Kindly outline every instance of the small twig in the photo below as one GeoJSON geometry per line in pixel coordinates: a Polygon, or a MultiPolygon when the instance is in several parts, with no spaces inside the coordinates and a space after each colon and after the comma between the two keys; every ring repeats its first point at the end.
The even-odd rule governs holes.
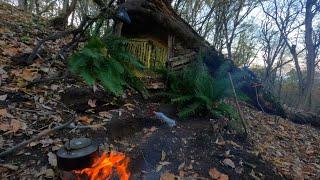
{"type": "Polygon", "coordinates": [[[107,124],[108,123],[100,123],[102,124],[87,125],[80,125],[76,126],[71,124],[67,127],[69,128],[74,129],[91,129],[100,128],[104,128],[103,126],[107,124]]]}
{"type": "Polygon", "coordinates": [[[65,128],[69,126],[74,120],[74,118],[72,118],[72,119],[66,122],[66,123],[59,126],[55,127],[51,129],[47,129],[41,132],[35,136],[28,140],[22,142],[17,145],[6,150],[5,151],[0,153],[0,158],[8,155],[21,149],[26,146],[32,142],[37,140],[44,136],[49,135],[47,134],[53,133],[60,130],[65,128]]]}
{"type": "Polygon", "coordinates": [[[229,79],[231,83],[232,88],[236,103],[237,110],[240,117],[241,123],[244,129],[246,135],[248,134],[246,126],[244,120],[242,112],[239,105],[237,96],[234,86],[231,74],[232,73],[228,72],[229,79]]]}
{"type": "Polygon", "coordinates": [[[33,113],[37,113],[37,114],[41,112],[41,110],[37,110],[25,109],[19,108],[15,108],[15,110],[20,111],[33,113]]]}

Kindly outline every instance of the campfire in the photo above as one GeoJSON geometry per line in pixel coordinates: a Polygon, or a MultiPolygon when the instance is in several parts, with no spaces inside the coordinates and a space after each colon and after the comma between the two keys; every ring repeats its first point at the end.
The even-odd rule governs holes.
{"type": "Polygon", "coordinates": [[[100,179],[112,179],[114,178],[122,180],[128,180],[130,176],[128,169],[129,159],[124,153],[112,151],[113,152],[107,153],[103,152],[101,156],[98,154],[101,154],[98,145],[88,138],[74,138],[66,143],[62,148],[58,150],[57,155],[57,163],[59,168],[63,171],[71,172],[78,180],[85,179],[95,180],[100,179]]]}
{"type": "Polygon", "coordinates": [[[116,152],[111,152],[108,157],[107,153],[103,153],[101,157],[97,159],[95,163],[90,168],[86,168],[81,170],[75,170],[73,171],[75,175],[76,175],[78,179],[87,178],[91,180],[102,179],[109,179],[112,177],[119,177],[120,180],[128,180],[130,176],[130,174],[127,169],[129,161],[129,158],[126,157],[124,153],[116,152]]]}

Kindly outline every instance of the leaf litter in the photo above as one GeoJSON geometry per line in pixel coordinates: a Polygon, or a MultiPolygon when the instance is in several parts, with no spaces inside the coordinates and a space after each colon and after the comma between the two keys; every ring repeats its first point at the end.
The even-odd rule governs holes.
{"type": "MultiPolygon", "coordinates": [[[[59,105],[61,98],[55,91],[61,92],[74,85],[59,83],[52,83],[48,85],[42,85],[35,88],[25,88],[26,85],[39,79],[44,79],[58,75],[66,69],[65,64],[58,61],[52,63],[45,60],[51,58],[56,59],[58,50],[66,43],[66,39],[45,43],[45,49],[51,57],[39,57],[32,63],[24,67],[12,64],[11,58],[31,52],[37,41],[37,37],[42,38],[44,34],[51,34],[53,30],[45,28],[39,30],[31,15],[10,6],[0,4],[0,24],[10,24],[9,28],[0,28],[0,43],[1,47],[0,56],[0,129],[2,136],[0,136],[0,147],[1,151],[24,139],[28,139],[33,134],[59,123],[65,119],[65,108],[59,105]],[[26,34],[30,37],[27,43],[22,42],[20,38],[21,34],[26,34]]],[[[279,173],[291,178],[303,177],[307,179],[314,179],[319,178],[320,170],[320,131],[306,125],[298,125],[284,119],[253,110],[247,107],[242,107],[250,128],[250,139],[252,143],[252,154],[260,155],[264,160],[271,162],[279,173]]],[[[33,179],[36,173],[39,179],[43,177],[52,178],[57,176],[55,172],[56,162],[55,152],[69,139],[61,137],[54,137],[50,135],[32,143],[24,150],[17,154],[17,159],[22,158],[26,163],[21,165],[13,164],[0,164],[1,177],[11,177],[10,171],[19,171],[20,175],[33,179]],[[28,160],[36,154],[45,154],[44,159],[28,160]]],[[[100,111],[97,116],[108,121],[116,114],[120,117],[133,113],[137,105],[133,103],[126,103],[123,109],[115,111],[100,111]]],[[[160,179],[174,179],[180,176],[182,177],[186,174],[185,169],[193,170],[192,163],[181,162],[176,166],[181,173],[177,176],[170,172],[161,173],[160,179]]],[[[218,171],[217,166],[207,169],[208,176],[214,179],[228,179],[228,175],[218,171]]],[[[231,159],[229,156],[221,160],[225,167],[240,172],[238,162],[231,159]]],[[[161,151],[161,158],[157,168],[161,172],[171,163],[168,159],[168,152],[161,151]]],[[[243,148],[241,144],[230,140],[216,139],[217,146],[231,146],[239,148],[243,148]]],[[[96,123],[94,118],[85,114],[78,114],[80,122],[84,124],[96,123]]],[[[149,137],[159,129],[153,126],[145,129],[144,139],[149,137]]],[[[95,99],[85,102],[92,108],[97,107],[95,99]]],[[[252,169],[251,178],[259,177],[259,173],[252,169]]],[[[187,144],[189,140],[185,137],[182,144],[187,144]]],[[[42,24],[46,24],[44,20],[39,18],[42,24]]],[[[136,146],[124,142],[129,146],[136,146]]],[[[199,176],[194,172],[195,177],[199,176]]]]}

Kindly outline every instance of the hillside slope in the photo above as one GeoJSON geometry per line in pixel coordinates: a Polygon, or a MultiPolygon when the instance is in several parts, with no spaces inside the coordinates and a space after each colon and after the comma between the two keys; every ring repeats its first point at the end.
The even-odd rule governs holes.
{"type": "Polygon", "coordinates": [[[128,91],[125,99],[114,98],[107,93],[99,90],[95,93],[79,79],[75,77],[65,78],[66,62],[58,58],[57,54],[60,48],[68,42],[68,38],[45,43],[44,48],[33,62],[25,62],[27,55],[30,54],[37,41],[53,33],[46,25],[45,20],[33,16],[8,5],[0,4],[0,135],[0,153],[5,150],[33,136],[46,129],[54,127],[76,117],[71,127],[55,134],[51,134],[31,143],[13,155],[0,159],[0,179],[15,179],[58,178],[60,172],[57,167],[55,153],[65,142],[74,137],[91,137],[100,144],[104,151],[115,150],[126,152],[132,159],[132,175],[138,179],[142,177],[159,177],[169,172],[180,178],[208,179],[212,176],[207,172],[214,168],[234,179],[241,177],[249,179],[295,178],[320,179],[320,131],[310,126],[295,124],[285,119],[263,113],[244,104],[241,107],[250,130],[248,141],[240,140],[236,133],[225,128],[224,122],[210,123],[208,118],[193,117],[185,121],[178,121],[178,127],[171,129],[150,115],[150,110],[159,110],[172,117],[176,117],[173,110],[157,99],[144,100],[137,93],[128,91]]]}

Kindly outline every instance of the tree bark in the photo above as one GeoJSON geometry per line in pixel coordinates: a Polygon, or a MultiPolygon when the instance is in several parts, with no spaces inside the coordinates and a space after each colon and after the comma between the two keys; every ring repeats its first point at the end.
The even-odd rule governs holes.
{"type": "Polygon", "coordinates": [[[120,37],[121,35],[123,24],[122,22],[116,22],[114,26],[114,31],[113,32],[114,36],[120,37]]]}
{"type": "Polygon", "coordinates": [[[69,6],[69,0],[65,0],[64,3],[62,12],[56,17],[51,20],[51,25],[55,28],[60,30],[64,30],[68,24],[68,19],[71,14],[75,9],[76,8],[77,0],[72,0],[71,4],[69,6]]]}
{"type": "Polygon", "coordinates": [[[313,40],[313,30],[312,23],[314,15],[312,11],[312,7],[316,1],[314,0],[307,0],[306,3],[305,25],[305,36],[306,52],[307,50],[306,56],[307,72],[305,88],[303,97],[304,97],[305,102],[304,103],[305,107],[310,108],[311,104],[311,94],[314,83],[315,69],[315,65],[316,53],[315,46],[313,40]]]}
{"type": "Polygon", "coordinates": [[[296,70],[298,80],[299,90],[299,94],[300,98],[302,97],[304,90],[304,84],[303,77],[300,65],[298,60],[298,56],[296,50],[296,46],[294,45],[290,46],[288,43],[287,45],[293,58],[296,70]]]}

